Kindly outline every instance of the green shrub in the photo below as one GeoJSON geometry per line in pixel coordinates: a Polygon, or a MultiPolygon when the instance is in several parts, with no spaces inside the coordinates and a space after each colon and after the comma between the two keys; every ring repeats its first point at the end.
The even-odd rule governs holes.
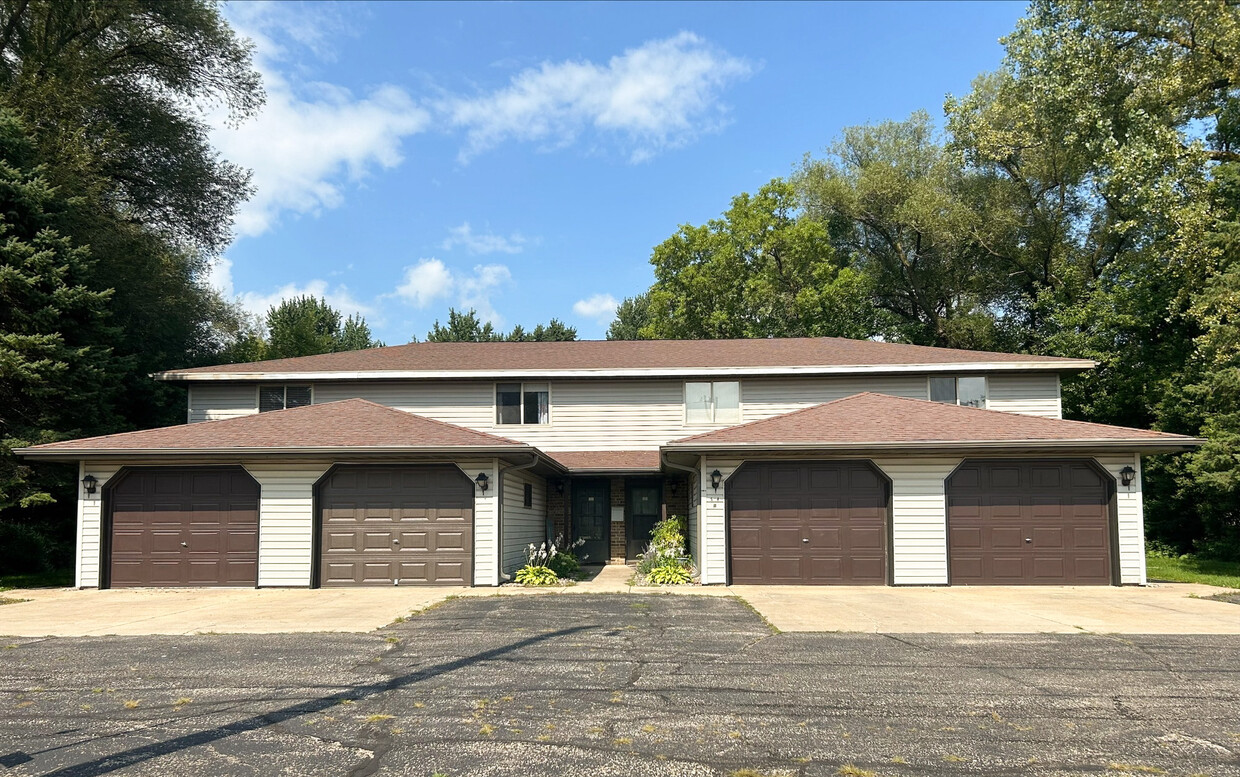
{"type": "Polygon", "coordinates": [[[20,524],[0,523],[0,574],[31,574],[49,571],[48,560],[53,552],[53,543],[39,531],[32,527],[20,524]]]}
{"type": "Polygon", "coordinates": [[[554,570],[546,566],[526,566],[516,571],[514,581],[527,586],[552,586],[559,584],[559,577],[554,570]]]}
{"type": "Polygon", "coordinates": [[[676,585],[689,583],[692,578],[687,565],[679,564],[675,565],[664,565],[653,568],[646,576],[647,583],[655,585],[676,585]]]}
{"type": "Polygon", "coordinates": [[[573,579],[577,577],[581,568],[580,562],[572,552],[562,551],[549,558],[546,563],[546,567],[552,570],[561,578],[573,579]]]}
{"type": "Polygon", "coordinates": [[[652,530],[650,544],[638,560],[636,573],[639,583],[660,585],[691,583],[693,571],[686,557],[685,535],[687,530],[687,519],[680,516],[672,516],[657,523],[652,530]]]}

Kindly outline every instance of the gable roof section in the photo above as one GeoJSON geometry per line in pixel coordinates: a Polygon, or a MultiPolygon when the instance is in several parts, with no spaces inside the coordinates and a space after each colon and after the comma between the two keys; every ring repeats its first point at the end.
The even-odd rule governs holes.
{"type": "Polygon", "coordinates": [[[420,452],[446,450],[493,451],[534,451],[530,446],[512,440],[423,417],[361,399],[346,400],[239,417],[45,444],[17,450],[20,454],[30,456],[78,456],[94,454],[283,452],[398,451],[420,452]]]}
{"type": "Polygon", "coordinates": [[[1093,368],[1092,360],[973,351],[839,338],[785,338],[781,339],[442,343],[420,343],[302,357],[166,371],[154,375],[160,380],[333,379],[467,377],[497,376],[526,377],[640,375],[779,374],[849,372],[885,372],[933,369],[1034,369],[1075,370],[1093,368]]]}
{"type": "Polygon", "coordinates": [[[1172,450],[1193,447],[1202,443],[1202,439],[1160,432],[965,407],[867,392],[762,420],[679,439],[664,446],[670,450],[781,449],[799,450],[854,449],[1090,447],[1146,448],[1172,450]]]}

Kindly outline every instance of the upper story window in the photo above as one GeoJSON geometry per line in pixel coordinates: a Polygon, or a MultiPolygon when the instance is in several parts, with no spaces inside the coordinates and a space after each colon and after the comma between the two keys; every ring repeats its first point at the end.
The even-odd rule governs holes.
{"type": "Polygon", "coordinates": [[[281,385],[277,386],[259,386],[259,412],[265,412],[305,406],[312,404],[312,390],[310,386],[281,385]]]}
{"type": "Polygon", "coordinates": [[[701,423],[736,423],[740,422],[740,384],[736,381],[717,381],[713,382],[685,382],[685,421],[690,424],[701,423]]]}
{"type": "Polygon", "coordinates": [[[549,424],[549,385],[545,383],[498,383],[496,387],[496,424],[549,424]]]}
{"type": "Polygon", "coordinates": [[[970,407],[987,408],[987,379],[983,377],[930,377],[929,382],[929,389],[931,401],[970,407]]]}

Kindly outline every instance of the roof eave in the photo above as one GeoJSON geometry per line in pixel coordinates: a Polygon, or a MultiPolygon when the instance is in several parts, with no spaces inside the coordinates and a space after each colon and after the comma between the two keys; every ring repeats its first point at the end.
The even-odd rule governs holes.
{"type": "Polygon", "coordinates": [[[522,445],[497,446],[493,445],[459,445],[455,446],[356,446],[239,447],[217,448],[179,448],[169,447],[147,448],[94,448],[60,449],[19,448],[12,451],[19,456],[49,460],[75,461],[86,458],[175,457],[197,456],[206,457],[277,456],[286,455],[295,456],[318,455],[332,456],[343,455],[454,455],[460,454],[501,456],[516,453],[535,453],[546,459],[534,446],[522,445]]]}
{"type": "Polygon", "coordinates": [[[672,442],[664,445],[663,449],[670,452],[703,453],[733,451],[768,451],[772,452],[813,451],[851,452],[862,451],[896,451],[915,450],[919,452],[1016,449],[1021,450],[1137,450],[1149,453],[1165,453],[1187,451],[1205,444],[1205,439],[1187,437],[1175,440],[1160,440],[1144,438],[1134,438],[1055,440],[973,440],[838,442],[801,443],[741,442],[717,442],[713,443],[691,442],[684,443],[672,442]]]}
{"type": "Polygon", "coordinates": [[[1093,369],[1097,362],[1084,359],[1060,359],[1055,361],[1020,361],[888,364],[650,368],[469,370],[353,370],[212,372],[206,371],[197,372],[172,370],[153,373],[149,376],[160,381],[312,381],[408,380],[543,378],[615,378],[725,376],[771,376],[928,373],[937,372],[1003,372],[1048,371],[1063,372],[1093,369]]]}

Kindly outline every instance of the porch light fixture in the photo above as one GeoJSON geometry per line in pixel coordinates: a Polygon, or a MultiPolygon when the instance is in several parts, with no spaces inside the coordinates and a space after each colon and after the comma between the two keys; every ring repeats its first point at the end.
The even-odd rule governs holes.
{"type": "Polygon", "coordinates": [[[555,483],[555,487],[556,493],[562,495],[565,491],[565,482],[561,479],[557,479],[555,483]]]}
{"type": "Polygon", "coordinates": [[[475,482],[480,490],[484,493],[489,489],[489,476],[484,472],[480,472],[475,479],[475,482]]]}
{"type": "Polygon", "coordinates": [[[92,474],[86,474],[81,481],[87,495],[92,495],[96,492],[98,480],[92,474]]]}
{"type": "Polygon", "coordinates": [[[1126,487],[1131,486],[1135,479],[1136,471],[1130,466],[1126,466],[1119,472],[1122,485],[1126,487]]]}
{"type": "Polygon", "coordinates": [[[710,473],[711,484],[713,489],[717,491],[722,481],[722,474],[717,468],[714,471],[710,473]]]}

